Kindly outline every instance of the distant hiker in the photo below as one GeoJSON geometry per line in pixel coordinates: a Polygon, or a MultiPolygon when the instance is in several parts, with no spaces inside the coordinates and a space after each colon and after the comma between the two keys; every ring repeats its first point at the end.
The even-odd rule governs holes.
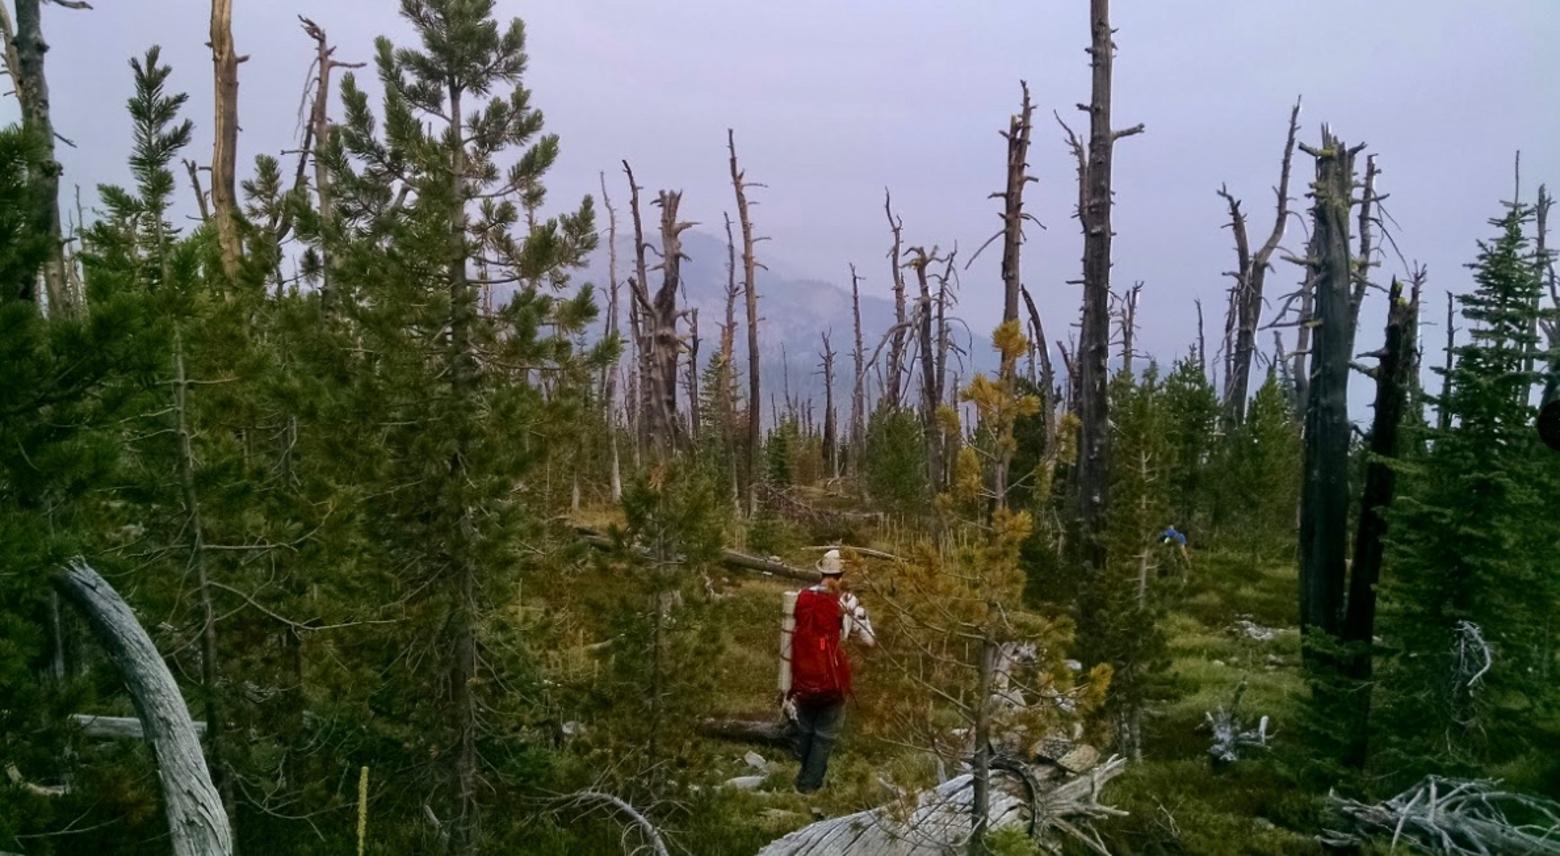
{"type": "Polygon", "coordinates": [[[1178,551],[1181,561],[1181,575],[1184,579],[1187,571],[1190,567],[1191,561],[1188,549],[1188,541],[1185,534],[1177,530],[1174,525],[1169,525],[1157,537],[1161,544],[1167,547],[1174,546],[1178,551]]]}
{"type": "Polygon", "coordinates": [[[840,733],[846,698],[852,694],[850,664],[840,644],[854,632],[865,646],[875,646],[875,635],[865,610],[853,595],[844,590],[843,577],[845,570],[838,550],[829,550],[816,565],[823,581],[798,593],[795,605],[795,628],[791,648],[791,681],[785,700],[788,713],[792,712],[797,732],[795,752],[801,764],[795,784],[797,791],[809,794],[822,786],[830,753],[840,733]]]}

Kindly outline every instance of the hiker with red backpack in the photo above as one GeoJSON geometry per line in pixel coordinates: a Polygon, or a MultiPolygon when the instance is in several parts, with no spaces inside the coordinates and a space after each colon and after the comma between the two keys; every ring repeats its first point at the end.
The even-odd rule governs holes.
{"type": "Polygon", "coordinates": [[[845,699],[851,694],[851,666],[840,644],[854,632],[864,646],[875,646],[875,636],[865,610],[843,586],[844,567],[838,550],[829,550],[816,565],[823,581],[797,594],[794,611],[795,626],[790,648],[790,683],[784,701],[786,712],[794,724],[796,734],[795,753],[801,765],[794,787],[801,793],[815,792],[822,786],[830,753],[838,738],[843,719],[845,699]]]}

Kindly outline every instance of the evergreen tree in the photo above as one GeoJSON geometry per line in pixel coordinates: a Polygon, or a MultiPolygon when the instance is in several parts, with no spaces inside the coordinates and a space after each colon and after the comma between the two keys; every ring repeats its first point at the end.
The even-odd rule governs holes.
{"type": "Polygon", "coordinates": [[[1214,493],[1217,533],[1221,541],[1249,552],[1254,560],[1262,554],[1275,555],[1293,544],[1299,495],[1300,453],[1299,425],[1273,367],[1252,401],[1245,422],[1227,435],[1216,453],[1216,472],[1209,486],[1214,493]]]}
{"type": "Polygon", "coordinates": [[[1560,593],[1553,570],[1554,546],[1560,539],[1554,504],[1560,493],[1560,461],[1540,447],[1533,429],[1533,392],[1541,377],[1525,361],[1534,343],[1538,309],[1541,285],[1523,229],[1531,221],[1531,209],[1515,203],[1493,223],[1498,235],[1479,245],[1472,293],[1458,298],[1471,332],[1446,380],[1448,391],[1438,402],[1452,417],[1446,430],[1430,430],[1428,454],[1404,468],[1400,501],[1389,531],[1382,628],[1386,644],[1396,654],[1382,671],[1382,766],[1405,777],[1432,769],[1442,773],[1486,771],[1495,765],[1526,757],[1554,782],[1558,771],[1546,749],[1560,740],[1560,696],[1549,679],[1555,654],[1553,605],[1560,593]]]}
{"type": "MultiPolygon", "coordinates": [[[[379,563],[394,570],[411,637],[382,651],[389,680],[376,700],[408,725],[414,754],[437,760],[426,771],[438,785],[437,814],[450,846],[465,853],[478,845],[479,780],[513,783],[535,775],[522,735],[527,715],[518,683],[535,672],[520,640],[492,621],[493,608],[544,555],[522,547],[543,537],[550,496],[534,487],[553,456],[576,447],[571,435],[593,373],[611,355],[611,342],[584,356],[572,344],[595,315],[591,289],[557,297],[597,242],[590,197],[573,213],[541,220],[545,195],[541,180],[558,156],[558,138],[541,134],[542,119],[520,82],[526,66],[524,26],[516,19],[503,28],[493,19],[493,0],[402,0],[401,12],[416,29],[422,50],[398,49],[382,37],[377,44],[377,67],[384,94],[383,138],[352,75],[342,80],[347,117],[333,165],[343,227],[338,247],[327,245],[337,283],[352,302],[363,358],[350,392],[359,423],[375,441],[352,458],[363,477],[377,483],[365,525],[379,563]],[[495,296],[496,311],[479,312],[483,293],[495,296]]],[[[406,796],[425,792],[426,775],[404,782],[406,796]]]]}
{"type": "Polygon", "coordinates": [[[1176,361],[1163,383],[1163,398],[1166,451],[1166,482],[1173,521],[1181,530],[1196,534],[1202,531],[1208,520],[1209,506],[1206,495],[1218,441],[1219,405],[1217,394],[1198,363],[1197,357],[1194,351],[1176,361]]]}
{"type": "Polygon", "coordinates": [[[868,424],[864,464],[866,492],[875,504],[891,513],[912,514],[929,510],[928,485],[924,464],[924,447],[921,421],[913,411],[904,408],[882,407],[874,412],[868,424]]]}

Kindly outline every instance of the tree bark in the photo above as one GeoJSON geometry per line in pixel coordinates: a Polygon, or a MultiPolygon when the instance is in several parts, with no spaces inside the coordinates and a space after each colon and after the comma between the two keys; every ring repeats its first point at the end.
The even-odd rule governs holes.
{"type": "Polygon", "coordinates": [[[829,331],[822,332],[821,367],[825,385],[825,401],[822,431],[822,447],[827,469],[831,477],[837,477],[839,473],[838,445],[834,399],[834,365],[835,353],[831,347],[829,331]]]}
{"type": "Polygon", "coordinates": [[[210,45],[213,57],[215,118],[212,169],[211,201],[217,232],[223,274],[231,281],[236,281],[242,251],[239,231],[236,186],[236,154],[238,135],[238,65],[242,60],[236,53],[232,31],[232,0],[212,0],[210,26],[210,45]]]}
{"type": "Polygon", "coordinates": [[[942,400],[941,379],[938,375],[936,361],[936,346],[933,340],[933,309],[928,277],[928,266],[939,259],[935,246],[929,254],[924,247],[913,247],[908,250],[911,257],[906,264],[915,274],[919,291],[917,310],[919,347],[922,376],[921,382],[922,398],[921,409],[928,481],[933,491],[940,491],[943,486],[940,433],[936,415],[942,400]]]}
{"type": "Polygon", "coordinates": [[[750,517],[757,512],[757,485],[760,473],[759,460],[761,441],[761,389],[756,278],[757,263],[754,252],[755,240],[746,191],[751,184],[745,180],[745,172],[739,168],[734,142],[734,131],[728,128],[729,167],[737,205],[739,222],[743,243],[743,284],[745,297],[747,332],[749,389],[748,393],[747,458],[747,512],[750,517]]]}
{"type": "Polygon", "coordinates": [[[1289,216],[1289,186],[1301,104],[1298,98],[1291,112],[1276,194],[1276,211],[1274,223],[1267,238],[1253,255],[1250,250],[1245,217],[1239,210],[1239,202],[1222,187],[1218,193],[1228,202],[1237,251],[1237,269],[1230,274],[1236,279],[1231,295],[1231,304],[1236,323],[1233,347],[1226,374],[1225,413],[1227,425],[1243,424],[1249,392],[1250,369],[1256,349],[1256,336],[1262,308],[1265,279],[1273,256],[1284,236],[1289,216]]]}
{"type": "Polygon", "coordinates": [[[1386,512],[1394,498],[1401,423],[1417,366],[1416,335],[1418,320],[1418,299],[1423,277],[1415,276],[1411,298],[1403,299],[1401,282],[1393,281],[1389,297],[1390,305],[1384,344],[1376,370],[1375,410],[1368,443],[1369,455],[1355,541],[1343,638],[1348,646],[1348,676],[1358,684],[1354,688],[1353,722],[1344,731],[1348,738],[1345,761],[1357,769],[1363,769],[1367,758],[1377,583],[1380,577],[1387,523],[1386,512]]]}
{"type": "MultiPolygon", "coordinates": [[[[14,51],[8,46],[7,63],[16,62],[11,67],[23,116],[23,125],[34,135],[43,156],[35,174],[38,191],[37,207],[33,215],[34,225],[47,239],[47,251],[41,268],[50,315],[69,316],[81,310],[79,295],[74,294],[67,278],[58,195],[62,168],[55,155],[56,135],[52,125],[50,95],[45,69],[45,55],[49,48],[42,35],[40,0],[17,0],[14,51]]],[[[35,300],[34,285],[29,282],[22,286],[22,299],[35,300]]]]}
{"type": "Polygon", "coordinates": [[[233,851],[229,821],[202,754],[198,733],[175,681],[157,649],[128,606],[115,590],[80,557],[50,576],[51,584],[80,610],[126,684],[159,773],[169,827],[171,851],[177,856],[229,856],[233,851]]]}
{"type": "MultiPolygon", "coordinates": [[[[1304,473],[1300,513],[1300,613],[1302,637],[1318,632],[1337,639],[1342,626],[1346,567],[1350,424],[1348,418],[1347,388],[1350,368],[1350,287],[1354,273],[1350,258],[1349,216],[1353,186],[1353,160],[1360,147],[1348,148],[1324,127],[1322,148],[1301,147],[1316,160],[1313,218],[1313,252],[1308,260],[1316,297],[1316,325],[1309,394],[1305,410],[1304,473]]],[[[1317,646],[1306,645],[1308,662],[1319,662],[1317,646]]]]}
{"type": "Polygon", "coordinates": [[[645,250],[650,246],[644,239],[638,185],[626,159],[623,166],[630,188],[630,211],[633,225],[635,246],[635,275],[629,282],[632,325],[636,347],[635,367],[637,395],[633,397],[636,410],[636,450],[643,451],[650,443],[651,405],[650,391],[652,322],[647,314],[648,268],[645,250]]]}
{"type": "Polygon", "coordinates": [[[1451,428],[1451,414],[1449,406],[1455,348],[1455,333],[1454,294],[1448,291],[1446,295],[1446,309],[1444,359],[1442,378],[1442,388],[1438,408],[1438,429],[1443,433],[1451,428]]]}
{"type": "Polygon", "coordinates": [[[1110,335],[1109,299],[1112,237],[1112,161],[1115,140],[1143,131],[1142,124],[1119,132],[1112,127],[1111,101],[1114,42],[1109,17],[1109,0],[1090,0],[1092,73],[1088,151],[1084,174],[1084,189],[1079,213],[1084,234],[1083,275],[1083,308],[1078,353],[1081,432],[1077,475],[1079,536],[1076,542],[1088,567],[1097,572],[1105,569],[1106,553],[1103,536],[1108,505],[1110,444],[1108,370],[1110,335]]]}
{"type": "Polygon", "coordinates": [[[681,192],[660,191],[656,203],[661,209],[662,283],[652,297],[643,283],[636,283],[633,287],[643,323],[648,332],[646,339],[648,350],[646,383],[648,408],[646,429],[648,440],[667,459],[681,444],[677,402],[677,365],[681,343],[677,328],[677,299],[679,291],[681,261],[688,257],[682,252],[680,234],[695,224],[677,221],[681,192]]]}
{"type": "Polygon", "coordinates": [[[1379,200],[1376,188],[1376,180],[1379,174],[1375,155],[1368,155],[1363,179],[1357,223],[1359,247],[1358,256],[1353,260],[1355,268],[1349,307],[1350,335],[1349,354],[1354,354],[1353,344],[1357,335],[1359,316],[1370,282],[1370,271],[1373,266],[1372,256],[1374,252],[1372,226],[1375,207],[1379,200]]]}

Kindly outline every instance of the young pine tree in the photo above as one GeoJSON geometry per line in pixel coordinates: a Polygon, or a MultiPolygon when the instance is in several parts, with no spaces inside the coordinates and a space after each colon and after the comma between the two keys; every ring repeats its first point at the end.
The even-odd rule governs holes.
{"type": "Polygon", "coordinates": [[[1429,452],[1405,468],[1397,510],[1390,525],[1381,634],[1395,655],[1382,670],[1381,765],[1406,777],[1431,770],[1445,774],[1492,771],[1498,765],[1526,758],[1528,766],[1506,774],[1558,776],[1550,748],[1560,741],[1560,698],[1553,679],[1555,648],[1554,605],[1560,593],[1553,569],[1560,528],[1554,505],[1560,494],[1560,459],[1541,447],[1533,428],[1535,389],[1542,379],[1525,361],[1535,342],[1535,316],[1539,313],[1541,285],[1524,232],[1533,210],[1516,204],[1493,222],[1497,236],[1479,244],[1472,293],[1458,298],[1471,335],[1458,349],[1439,404],[1452,417],[1447,428],[1429,430],[1429,452]]]}

